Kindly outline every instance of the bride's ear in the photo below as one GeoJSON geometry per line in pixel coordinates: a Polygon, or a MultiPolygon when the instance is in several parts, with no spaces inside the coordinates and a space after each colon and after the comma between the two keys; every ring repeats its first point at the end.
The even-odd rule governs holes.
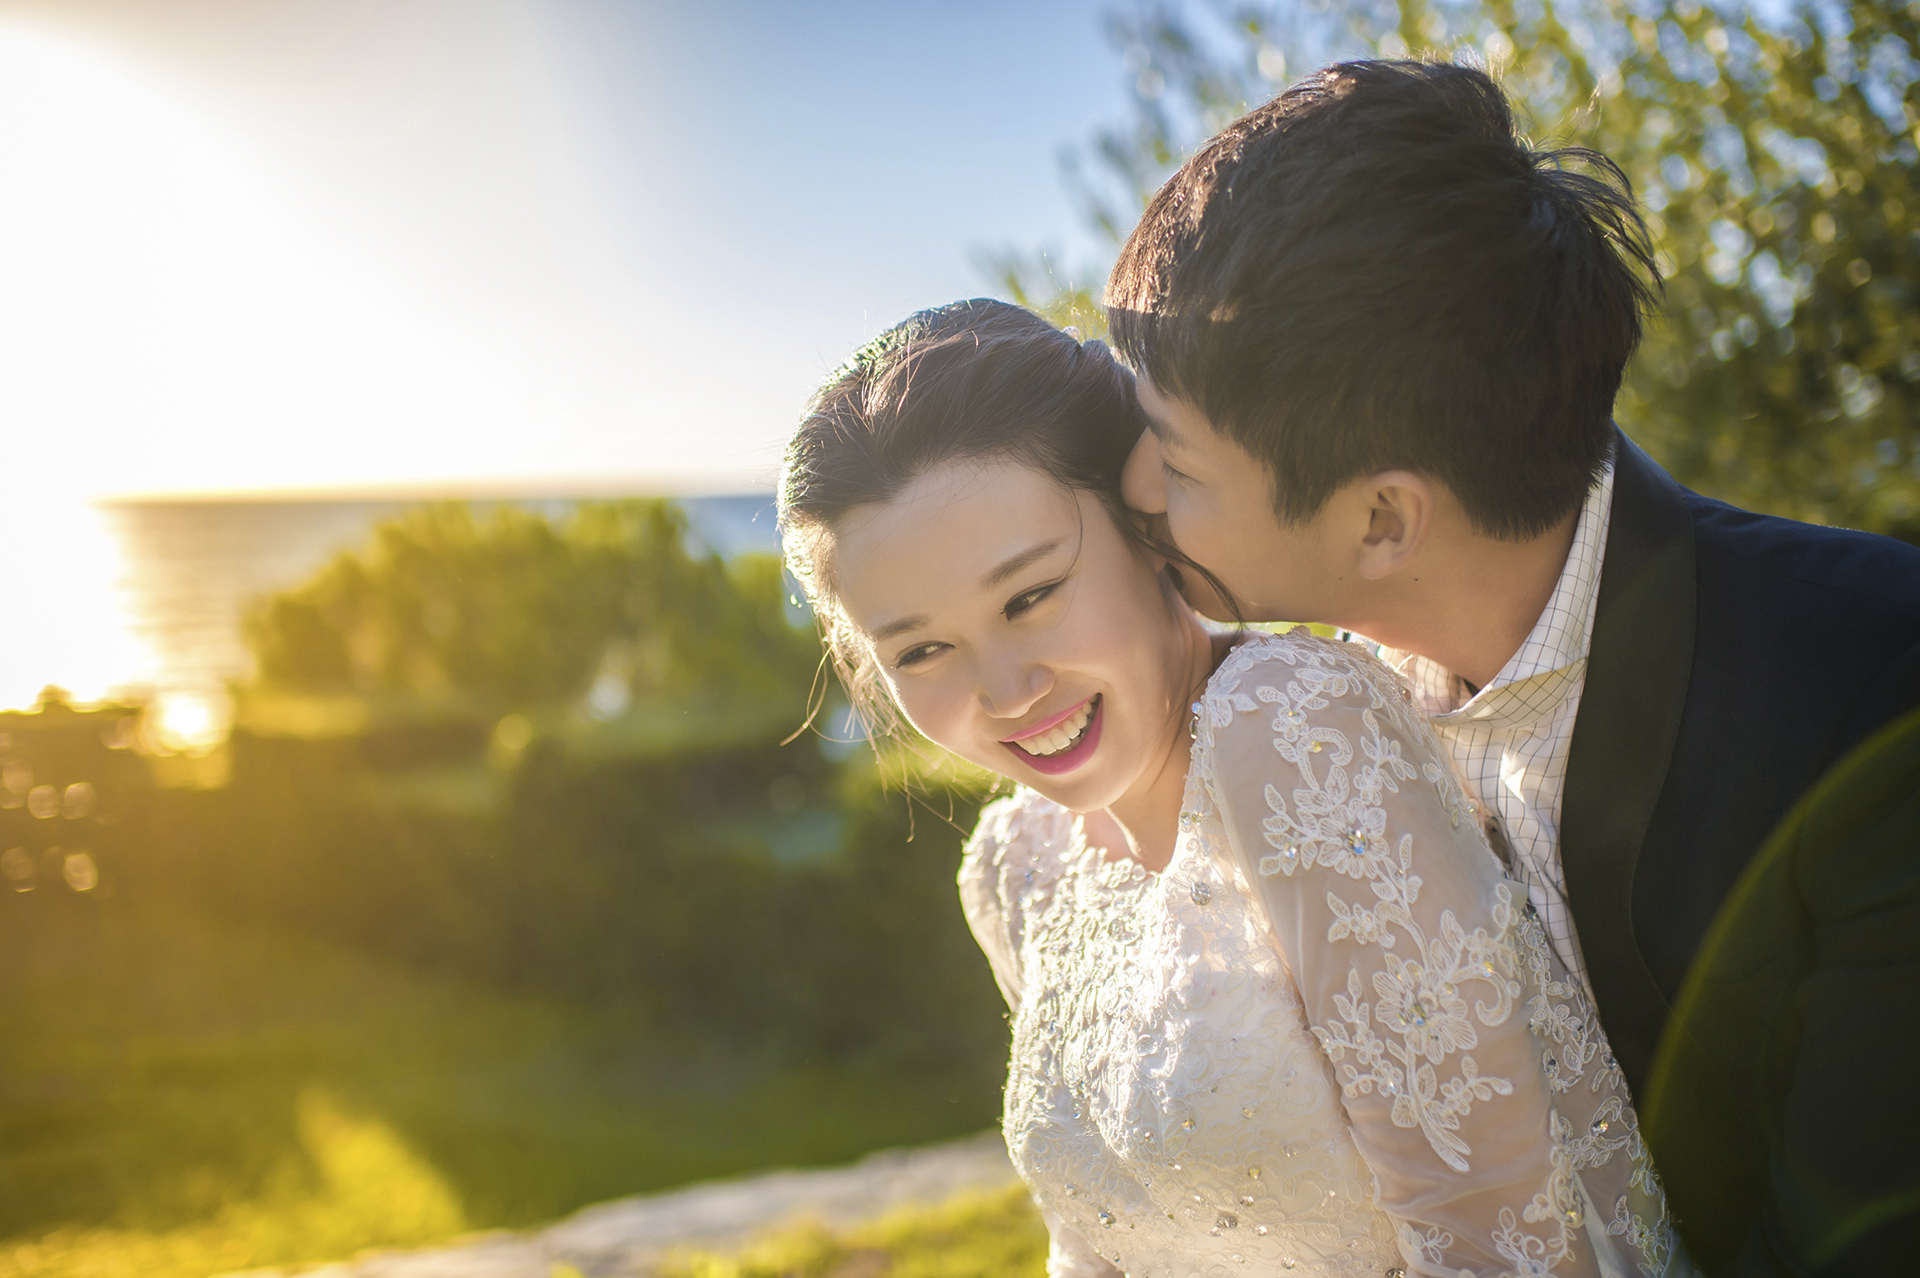
{"type": "Polygon", "coordinates": [[[1409,471],[1387,471],[1362,480],[1365,509],[1365,524],[1357,550],[1357,570],[1364,579],[1379,580],[1401,570],[1417,556],[1432,527],[1436,496],[1430,481],[1409,471]]]}

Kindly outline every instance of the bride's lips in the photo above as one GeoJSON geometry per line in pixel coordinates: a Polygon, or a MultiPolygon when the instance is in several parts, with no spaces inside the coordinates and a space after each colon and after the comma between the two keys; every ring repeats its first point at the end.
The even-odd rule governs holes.
{"type": "Polygon", "coordinates": [[[1011,738],[1003,739],[1002,743],[1023,763],[1037,772],[1049,775],[1057,775],[1072,771],[1082,765],[1096,751],[1104,718],[1104,697],[1089,698],[1094,703],[1091,715],[1079,738],[1071,747],[1056,754],[1042,756],[1031,754],[1016,743],[1043,734],[1079,713],[1089,703],[1083,702],[1011,738]]]}
{"type": "Polygon", "coordinates": [[[1088,698],[1030,727],[1000,740],[1007,744],[1025,740],[1040,735],[1069,720],[1088,704],[1088,698]]]}

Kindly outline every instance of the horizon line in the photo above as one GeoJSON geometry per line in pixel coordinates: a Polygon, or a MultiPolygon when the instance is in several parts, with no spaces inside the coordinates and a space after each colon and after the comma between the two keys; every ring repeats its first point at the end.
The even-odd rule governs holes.
{"type": "Polygon", "coordinates": [[[624,478],[588,477],[511,480],[436,481],[343,485],[162,490],[109,494],[86,499],[93,506],[270,502],[383,501],[473,501],[558,500],[636,497],[665,497],[670,498],[775,495],[777,485],[744,472],[716,472],[706,475],[666,475],[624,478]]]}

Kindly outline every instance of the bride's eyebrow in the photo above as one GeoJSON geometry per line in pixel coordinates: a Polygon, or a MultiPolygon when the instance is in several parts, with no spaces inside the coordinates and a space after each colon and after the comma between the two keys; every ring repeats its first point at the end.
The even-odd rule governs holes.
{"type": "Polygon", "coordinates": [[[920,616],[908,616],[880,626],[870,634],[870,640],[876,644],[904,633],[923,628],[927,625],[927,618],[920,616]]]}
{"type": "Polygon", "coordinates": [[[993,569],[982,579],[981,589],[986,590],[994,587],[1058,549],[1064,542],[1065,538],[1055,538],[1009,557],[993,569]]]}

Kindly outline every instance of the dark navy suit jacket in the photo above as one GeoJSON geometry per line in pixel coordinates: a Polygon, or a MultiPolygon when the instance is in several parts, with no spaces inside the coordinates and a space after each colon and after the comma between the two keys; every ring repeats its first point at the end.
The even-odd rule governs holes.
{"type": "MultiPolygon", "coordinates": [[[[1884,537],[1814,526],[1739,510],[1683,489],[1623,435],[1617,439],[1613,504],[1585,685],[1571,746],[1561,823],[1561,850],[1570,901],[1603,1024],[1635,1095],[1642,1096],[1676,1001],[1710,926],[1766,840],[1799,800],[1855,746],[1920,704],[1920,549],[1884,537]]],[[[1662,1147],[1648,1136],[1697,1262],[1714,1271],[1803,1273],[1846,1263],[1828,1255],[1809,1256],[1778,1235],[1778,1208],[1768,1197],[1792,1178],[1759,1176],[1761,1189],[1730,1206],[1693,1182],[1716,1152],[1662,1147]]],[[[1844,1096],[1851,1082],[1804,1052],[1800,1066],[1751,1099],[1755,1129],[1783,1134],[1781,1115],[1819,1095],[1844,1096]]],[[[1878,1064],[1907,1072],[1905,1112],[1853,1116],[1859,1129],[1905,1145],[1907,1162],[1920,1166],[1920,1061],[1905,1049],[1878,1064]]],[[[1788,980],[1844,1002],[1849,983],[1819,980],[1821,921],[1809,907],[1780,945],[1808,957],[1788,980]]],[[[1871,1006],[1863,988],[1859,1006],[1822,1009],[1828,1015],[1896,1022],[1895,1041],[1911,1048],[1920,1036],[1920,987],[1898,1007],[1871,1006]]],[[[1823,1139],[1803,1123],[1772,1141],[1765,1156],[1785,1167],[1801,1156],[1791,1142],[1823,1139]]],[[[1920,1228],[1919,1195],[1904,1218],[1875,1228],[1920,1228]]],[[[1828,874],[1851,874],[1841,856],[1822,862],[1828,874]]],[[[1675,1128],[1669,1143],[1715,1137],[1675,1128]]],[[[1742,1044],[1724,1041],[1712,1050],[1731,1060],[1742,1044]]]]}

